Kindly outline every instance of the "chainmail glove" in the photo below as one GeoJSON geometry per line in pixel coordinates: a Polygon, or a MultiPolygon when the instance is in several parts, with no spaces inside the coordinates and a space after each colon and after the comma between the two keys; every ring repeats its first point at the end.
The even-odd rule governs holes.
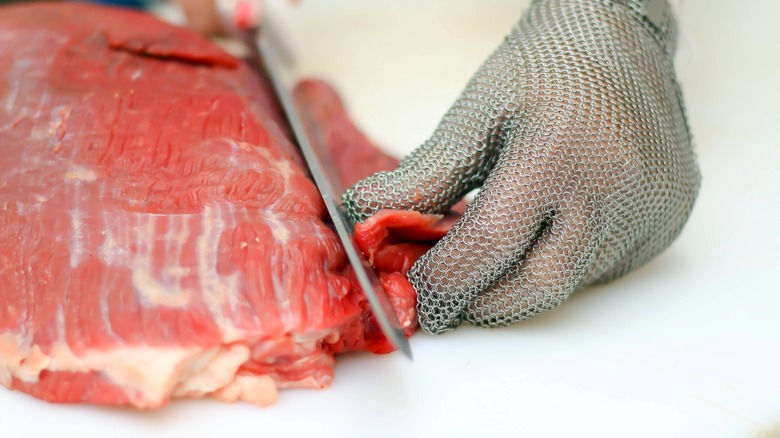
{"type": "Polygon", "coordinates": [[[701,184],[680,91],[672,68],[677,26],[665,0],[535,0],[511,33],[479,69],[428,140],[404,159],[394,171],[377,173],[355,184],[344,195],[344,205],[354,220],[361,221],[381,209],[415,210],[424,213],[443,213],[474,188],[482,187],[462,218],[438,244],[415,263],[408,276],[417,293],[421,327],[432,334],[454,329],[463,319],[479,326],[502,326],[556,307],[579,287],[616,278],[649,261],[677,237],[688,218],[701,184]]]}

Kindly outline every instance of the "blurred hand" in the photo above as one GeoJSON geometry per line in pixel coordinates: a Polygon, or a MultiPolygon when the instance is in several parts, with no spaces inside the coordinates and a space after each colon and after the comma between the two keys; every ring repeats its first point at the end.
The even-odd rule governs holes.
{"type": "MultiPolygon", "coordinates": [[[[268,8],[273,6],[270,2],[275,0],[172,0],[181,7],[188,21],[188,25],[195,30],[205,35],[228,35],[232,29],[246,29],[260,25],[268,8]]],[[[283,0],[290,4],[298,4],[300,0],[283,0]]]]}

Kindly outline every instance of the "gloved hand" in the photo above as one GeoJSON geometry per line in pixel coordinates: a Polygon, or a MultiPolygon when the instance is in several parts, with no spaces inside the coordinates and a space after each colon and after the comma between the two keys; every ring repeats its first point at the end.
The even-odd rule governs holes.
{"type": "Polygon", "coordinates": [[[456,328],[462,319],[481,326],[503,326],[557,306],[579,287],[616,278],[649,261],[676,238],[688,218],[701,184],[682,100],[673,69],[676,26],[666,0],[536,0],[500,46],[478,70],[428,141],[404,159],[395,171],[378,173],[353,185],[344,195],[345,206],[354,220],[361,221],[380,209],[416,210],[425,213],[443,213],[474,188],[482,187],[463,217],[438,244],[415,263],[408,276],[417,293],[421,327],[431,334],[456,328]]]}

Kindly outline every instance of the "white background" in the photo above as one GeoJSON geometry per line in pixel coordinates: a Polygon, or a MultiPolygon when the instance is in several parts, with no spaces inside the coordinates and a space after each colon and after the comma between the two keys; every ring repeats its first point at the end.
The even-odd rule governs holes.
{"type": "MultiPolygon", "coordinates": [[[[704,179],[701,195],[686,229],[674,245],[647,266],[611,284],[582,290],[554,311],[511,328],[487,330],[464,327],[444,336],[415,335],[411,341],[416,360],[409,362],[399,355],[373,356],[364,353],[340,358],[330,390],[284,390],[277,404],[267,409],[205,400],[177,402],[155,413],[81,406],[52,406],[23,394],[0,389],[0,437],[127,437],[136,436],[237,437],[305,435],[312,437],[351,436],[469,436],[744,437],[780,436],[780,197],[780,57],[778,53],[780,2],[768,0],[745,2],[687,0],[679,10],[685,32],[679,60],[683,87],[704,179]]],[[[495,47],[520,14],[525,3],[506,0],[308,0],[299,11],[306,42],[305,71],[320,73],[336,84],[359,124],[388,150],[400,156],[424,140],[485,56],[495,47]]]]}

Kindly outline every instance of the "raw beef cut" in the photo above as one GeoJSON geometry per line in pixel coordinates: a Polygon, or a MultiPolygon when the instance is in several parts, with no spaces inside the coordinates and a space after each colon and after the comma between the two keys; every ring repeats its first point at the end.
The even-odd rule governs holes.
{"type": "MultiPolygon", "coordinates": [[[[386,353],[392,349],[372,321],[365,299],[353,280],[340,244],[325,222],[325,209],[315,187],[307,178],[268,85],[252,69],[192,32],[170,26],[142,14],[85,4],[25,4],[0,8],[0,361],[0,384],[52,402],[84,402],[152,408],[165,405],[171,398],[208,396],[265,405],[275,401],[279,387],[326,387],[333,378],[334,353],[358,350],[386,353]]],[[[435,218],[395,211],[362,226],[364,250],[391,270],[380,274],[411,334],[414,328],[414,292],[403,275],[411,259],[395,258],[393,250],[414,258],[422,247],[409,251],[391,230],[383,237],[394,214],[436,229],[435,218]]],[[[297,103],[312,108],[310,122],[341,120],[342,131],[353,137],[320,136],[319,145],[346,154],[378,154],[342,114],[331,116],[314,110],[325,95],[343,112],[333,91],[315,80],[300,86],[297,103]]],[[[429,247],[439,234],[415,234],[429,247]]],[[[357,179],[379,169],[366,167],[348,178],[357,179]]],[[[391,165],[392,159],[376,158],[376,165],[391,165]]]]}

